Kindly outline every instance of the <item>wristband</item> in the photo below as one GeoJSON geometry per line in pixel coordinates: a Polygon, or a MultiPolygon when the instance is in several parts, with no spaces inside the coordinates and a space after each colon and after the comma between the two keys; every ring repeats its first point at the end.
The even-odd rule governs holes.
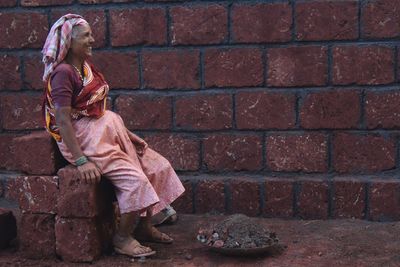
{"type": "Polygon", "coordinates": [[[83,156],[79,157],[79,158],[75,160],[75,165],[78,166],[79,166],[83,165],[88,162],[88,160],[86,156],[83,156]]]}

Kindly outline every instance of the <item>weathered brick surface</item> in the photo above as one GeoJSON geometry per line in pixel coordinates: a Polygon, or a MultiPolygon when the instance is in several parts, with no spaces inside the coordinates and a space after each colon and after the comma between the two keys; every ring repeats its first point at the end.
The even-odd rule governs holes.
{"type": "Polygon", "coordinates": [[[256,216],[260,214],[260,183],[257,181],[253,181],[250,179],[229,179],[230,201],[230,213],[240,213],[245,214],[249,216],[256,216]]]}
{"type": "Polygon", "coordinates": [[[365,38],[386,38],[399,37],[400,27],[399,21],[400,17],[398,10],[400,9],[400,2],[396,1],[388,0],[376,0],[367,2],[363,5],[362,12],[361,21],[363,25],[362,30],[362,36],[365,38]]]}
{"type": "Polygon", "coordinates": [[[264,208],[263,215],[270,217],[274,217],[289,218],[294,215],[293,210],[294,199],[293,180],[285,178],[267,178],[265,181],[265,193],[264,208]]]}
{"type": "Polygon", "coordinates": [[[42,61],[42,57],[36,54],[32,56],[25,56],[23,60],[24,60],[24,70],[25,74],[24,79],[24,88],[29,89],[38,90],[42,90],[45,88],[45,84],[42,80],[44,70],[42,61]]]}
{"type": "Polygon", "coordinates": [[[254,48],[243,48],[223,49],[211,48],[206,50],[204,57],[204,65],[205,87],[229,87],[260,86],[263,82],[263,75],[262,52],[261,50],[254,48]]]}
{"type": "Polygon", "coordinates": [[[299,86],[321,86],[326,84],[327,80],[328,65],[327,48],[322,46],[304,46],[300,47],[273,48],[267,50],[267,55],[268,66],[267,73],[267,84],[270,86],[286,87],[299,86]]]}
{"type": "Polygon", "coordinates": [[[9,210],[0,207],[0,249],[6,248],[9,244],[11,240],[15,238],[17,235],[17,229],[16,220],[11,210],[9,210]]]}
{"type": "Polygon", "coordinates": [[[296,13],[296,38],[299,40],[341,40],[356,39],[358,36],[358,6],[356,0],[351,0],[349,1],[327,1],[305,2],[296,3],[295,11],[296,13]]]}
{"type": "Polygon", "coordinates": [[[312,172],[326,172],[328,165],[327,161],[328,151],[327,136],[321,133],[312,133],[308,134],[274,134],[267,137],[266,143],[267,167],[274,171],[286,171],[293,172],[297,171],[312,172]]]}
{"type": "Polygon", "coordinates": [[[112,46],[146,45],[161,45],[165,44],[167,40],[166,13],[164,9],[160,8],[143,8],[141,9],[135,9],[113,10],[110,11],[110,37],[112,46]]]}
{"type": "Polygon", "coordinates": [[[339,90],[334,91],[311,93],[304,97],[300,110],[300,118],[301,126],[305,128],[312,129],[329,128],[333,129],[348,128],[357,128],[360,121],[361,113],[361,100],[359,91],[339,90]]]}
{"type": "Polygon", "coordinates": [[[206,137],[203,142],[204,156],[204,163],[208,170],[212,171],[235,170],[233,171],[248,170],[260,170],[262,167],[262,149],[261,138],[257,135],[236,135],[214,134],[206,137]]]}
{"type": "Polygon", "coordinates": [[[146,142],[148,143],[150,147],[156,151],[169,160],[174,169],[176,170],[195,171],[199,169],[200,165],[200,142],[191,136],[178,134],[157,134],[151,135],[145,137],[146,142]]]}
{"type": "Polygon", "coordinates": [[[0,91],[3,90],[17,90],[21,89],[22,83],[21,79],[20,66],[20,60],[18,56],[14,55],[4,55],[0,56],[0,91]]]}
{"type": "Polygon", "coordinates": [[[377,172],[395,168],[396,148],[394,139],[390,137],[385,137],[378,134],[370,134],[366,135],[346,133],[338,133],[334,135],[333,142],[333,166],[336,171],[342,173],[357,173],[355,172],[368,173],[377,172]]]}
{"type": "Polygon", "coordinates": [[[16,5],[17,4],[17,0],[2,0],[0,3],[0,7],[12,7],[16,5]]]}
{"type": "Polygon", "coordinates": [[[234,42],[243,43],[257,43],[280,42],[289,41],[291,38],[292,14],[292,10],[289,4],[285,3],[276,3],[270,4],[259,4],[253,5],[235,4],[232,9],[232,20],[233,38],[234,42]]]}
{"type": "Polygon", "coordinates": [[[328,219],[328,183],[324,181],[320,180],[304,180],[299,183],[299,192],[297,198],[298,217],[306,219],[328,219]]]}
{"type": "Polygon", "coordinates": [[[180,50],[170,50],[172,51],[147,52],[143,53],[143,71],[144,87],[148,88],[163,89],[173,88],[182,89],[180,88],[196,89],[200,88],[199,69],[199,65],[200,55],[198,51],[180,50]]]}
{"type": "Polygon", "coordinates": [[[295,127],[296,115],[295,107],[296,103],[296,96],[293,94],[260,92],[241,92],[236,94],[235,98],[236,108],[236,123],[238,129],[290,129],[295,127]]]}
{"type": "Polygon", "coordinates": [[[43,13],[36,12],[22,13],[13,13],[0,13],[0,25],[3,25],[0,28],[0,36],[3,36],[0,40],[0,48],[41,48],[44,43],[49,29],[48,28],[47,15],[43,13]]]}
{"type": "Polygon", "coordinates": [[[386,92],[367,92],[365,100],[365,115],[367,127],[370,129],[379,128],[400,128],[400,112],[398,112],[400,104],[400,93],[397,91],[390,91],[386,92]]]}
{"type": "Polygon", "coordinates": [[[0,137],[0,169],[14,170],[15,169],[15,165],[14,156],[11,149],[12,149],[12,140],[18,135],[12,134],[1,134],[0,137]]]}
{"type": "Polygon", "coordinates": [[[196,213],[217,212],[225,212],[225,199],[224,180],[214,180],[208,179],[206,180],[199,181],[195,188],[195,209],[196,213]]]}
{"type": "Polygon", "coordinates": [[[394,81],[394,51],[391,47],[373,45],[369,46],[337,46],[333,48],[333,53],[332,80],[334,84],[346,85],[351,84],[364,84],[373,85],[390,83],[394,81]]]}
{"type": "Polygon", "coordinates": [[[148,129],[170,129],[172,122],[172,113],[171,106],[172,104],[171,97],[163,96],[141,95],[124,95],[126,96],[120,95],[115,102],[115,109],[122,117],[127,128],[131,130],[148,129]]]}
{"type": "Polygon", "coordinates": [[[356,178],[346,177],[335,177],[333,181],[333,186],[334,190],[333,197],[333,214],[332,214],[334,218],[352,218],[363,219],[365,214],[366,204],[366,197],[365,182],[356,178]]]}
{"type": "Polygon", "coordinates": [[[55,237],[54,227],[55,223],[54,215],[50,214],[22,214],[21,222],[18,229],[19,229],[20,250],[25,257],[36,259],[43,259],[55,257],[56,242],[55,237]]]}
{"type": "Polygon", "coordinates": [[[172,203],[173,208],[178,212],[176,213],[193,213],[193,193],[192,184],[191,180],[183,178],[184,179],[181,179],[183,185],[185,189],[185,192],[177,199],[172,203]]]}
{"type": "Polygon", "coordinates": [[[186,44],[198,45],[203,44],[216,44],[224,42],[228,35],[228,29],[227,25],[228,17],[228,13],[225,6],[217,5],[209,4],[211,5],[197,6],[174,7],[170,9],[171,23],[171,43],[175,45],[186,44]]]}
{"type": "Polygon", "coordinates": [[[207,95],[196,95],[181,97],[175,100],[176,126],[183,129],[192,130],[215,130],[232,128],[232,118],[233,114],[232,107],[232,96],[227,94],[207,95]]]}
{"type": "Polygon", "coordinates": [[[369,192],[370,207],[369,211],[369,215],[371,220],[381,221],[396,220],[400,220],[400,183],[398,179],[386,180],[381,179],[377,179],[372,181],[370,185],[369,192]]]}
{"type": "Polygon", "coordinates": [[[59,5],[64,5],[73,3],[73,0],[21,0],[21,6],[28,7],[48,6],[59,5]]]}
{"type": "Polygon", "coordinates": [[[19,185],[19,181],[18,176],[8,176],[4,181],[4,187],[5,191],[4,194],[4,198],[9,201],[16,203],[18,203],[19,197],[18,191],[19,185]]]}

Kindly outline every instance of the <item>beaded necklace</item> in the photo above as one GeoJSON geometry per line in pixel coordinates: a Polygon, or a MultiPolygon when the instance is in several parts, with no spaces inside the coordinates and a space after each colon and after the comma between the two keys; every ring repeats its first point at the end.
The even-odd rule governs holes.
{"type": "Polygon", "coordinates": [[[78,68],[74,65],[72,63],[72,65],[77,72],[82,82],[84,81],[83,77],[81,73],[78,68]]]}

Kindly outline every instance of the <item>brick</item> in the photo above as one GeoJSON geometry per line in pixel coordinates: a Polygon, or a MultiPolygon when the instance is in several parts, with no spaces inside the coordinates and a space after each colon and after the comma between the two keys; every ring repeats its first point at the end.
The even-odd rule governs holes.
{"type": "Polygon", "coordinates": [[[79,3],[82,4],[100,4],[113,2],[115,1],[109,0],[79,0],[79,3]]]}
{"type": "Polygon", "coordinates": [[[260,185],[258,181],[253,181],[249,179],[233,179],[229,181],[229,188],[231,197],[230,198],[230,213],[240,213],[244,214],[248,216],[256,216],[260,214],[260,185]]]}
{"type": "Polygon", "coordinates": [[[136,89],[140,87],[138,61],[137,54],[132,52],[111,52],[105,51],[103,52],[98,52],[94,54],[93,61],[95,65],[104,76],[111,89],[114,88],[136,89]],[[121,62],[124,62],[122,69],[121,62]]]}
{"type": "Polygon", "coordinates": [[[36,55],[32,56],[30,56],[24,57],[24,73],[25,71],[24,80],[24,88],[34,90],[42,90],[45,88],[45,84],[42,80],[42,78],[44,70],[41,57],[42,56],[36,55]]]}
{"type": "Polygon", "coordinates": [[[303,219],[328,219],[328,186],[327,182],[317,180],[313,181],[307,181],[305,180],[299,183],[299,191],[297,200],[298,216],[303,219]]]}
{"type": "Polygon", "coordinates": [[[300,123],[303,128],[312,129],[328,128],[331,129],[341,129],[357,128],[360,122],[361,115],[360,92],[353,90],[332,90],[307,94],[303,100],[300,109],[300,123]]]}
{"type": "Polygon", "coordinates": [[[189,130],[215,130],[232,128],[232,96],[227,94],[209,95],[199,95],[194,95],[177,98],[175,104],[175,114],[176,118],[175,122],[177,127],[189,130]]]}
{"type": "Polygon", "coordinates": [[[111,46],[144,45],[162,45],[166,44],[167,38],[167,23],[165,10],[161,8],[144,8],[140,9],[110,10],[110,30],[111,46]]]}
{"type": "Polygon", "coordinates": [[[11,202],[13,202],[17,204],[19,200],[19,196],[18,189],[20,186],[18,176],[8,176],[10,177],[6,177],[6,179],[4,182],[4,190],[5,188],[4,197],[5,199],[11,202]]]}
{"type": "Polygon", "coordinates": [[[2,0],[0,3],[0,7],[11,7],[16,6],[17,2],[17,0],[2,0]]]}
{"type": "Polygon", "coordinates": [[[193,195],[192,182],[189,180],[181,180],[182,183],[185,189],[185,192],[177,199],[172,203],[172,205],[179,215],[180,212],[181,213],[193,213],[193,195]]]}
{"type": "Polygon", "coordinates": [[[0,249],[4,249],[4,248],[8,247],[9,243],[17,236],[17,229],[16,220],[11,210],[9,210],[0,207],[0,249]]]}
{"type": "Polygon", "coordinates": [[[15,164],[17,170],[30,174],[37,175],[54,175],[62,163],[62,157],[55,143],[50,135],[44,131],[31,133],[30,134],[13,139],[11,151],[14,156],[15,164]]]}
{"type": "Polygon", "coordinates": [[[48,29],[47,15],[43,13],[33,12],[27,13],[0,13],[0,25],[3,25],[0,29],[0,34],[2,37],[0,41],[0,48],[16,49],[21,48],[42,48],[43,45],[46,39],[49,28],[48,29]]]}
{"type": "Polygon", "coordinates": [[[54,228],[55,221],[54,216],[56,215],[46,214],[22,214],[21,222],[19,226],[19,230],[20,250],[25,257],[35,259],[46,259],[55,257],[55,244],[56,244],[54,228]]]}
{"type": "Polygon", "coordinates": [[[370,203],[369,216],[371,220],[378,221],[396,221],[400,220],[400,184],[398,179],[384,180],[382,179],[372,180],[369,190],[369,199],[370,203]]]}
{"type": "Polygon", "coordinates": [[[198,182],[195,188],[195,209],[196,213],[219,212],[223,213],[225,210],[225,198],[224,181],[220,180],[202,180],[198,182]]]}
{"type": "Polygon", "coordinates": [[[1,199],[4,195],[5,188],[4,187],[3,183],[0,179],[0,197],[1,199]]]}
{"type": "Polygon", "coordinates": [[[3,55],[1,56],[0,57],[0,91],[3,90],[20,90],[22,85],[21,75],[20,70],[20,60],[18,56],[10,55],[3,55]]]}
{"type": "Polygon", "coordinates": [[[262,43],[283,42],[290,41],[291,37],[292,17],[292,9],[288,3],[269,3],[267,4],[253,4],[249,5],[239,4],[233,6],[232,11],[232,29],[233,41],[237,43],[262,43]]]}
{"type": "Polygon", "coordinates": [[[98,225],[95,218],[64,218],[57,216],[55,225],[56,247],[56,252],[64,261],[75,262],[91,262],[99,258],[101,254],[101,237],[100,237],[98,225]]]}
{"type": "Polygon", "coordinates": [[[171,43],[174,45],[191,45],[214,44],[218,44],[224,42],[228,35],[228,29],[227,25],[228,17],[228,13],[225,7],[221,5],[209,4],[211,5],[193,6],[182,6],[172,7],[170,11],[171,21],[171,43]]]}
{"type": "Polygon", "coordinates": [[[259,92],[240,92],[235,95],[236,111],[236,123],[238,129],[291,129],[295,127],[296,119],[295,107],[296,105],[296,97],[294,94],[259,92]]]}
{"type": "Polygon", "coordinates": [[[333,180],[334,193],[333,196],[333,217],[341,219],[344,218],[350,218],[363,219],[365,214],[366,204],[365,200],[366,198],[365,184],[364,182],[354,178],[342,177],[335,177],[333,180]]]}
{"type": "Polygon", "coordinates": [[[399,37],[400,27],[399,21],[400,17],[398,10],[400,9],[400,2],[396,1],[386,0],[375,0],[373,1],[369,1],[365,3],[362,8],[362,12],[361,19],[363,25],[361,35],[365,38],[388,38],[399,37]]]}
{"type": "Polygon", "coordinates": [[[12,148],[11,143],[12,145],[12,140],[18,135],[12,134],[1,134],[0,137],[0,169],[14,170],[16,169],[15,164],[16,163],[13,159],[14,156],[11,149],[12,148]]]}
{"type": "Polygon", "coordinates": [[[199,169],[200,161],[200,142],[191,136],[179,134],[159,134],[151,135],[144,137],[149,146],[155,150],[168,159],[175,170],[190,171],[195,171],[199,169]]]}
{"type": "Polygon", "coordinates": [[[146,52],[143,53],[143,72],[144,86],[145,88],[164,89],[169,89],[173,88],[180,89],[200,89],[199,66],[200,55],[199,51],[177,50],[173,51],[168,51],[146,52]]]}
{"type": "Polygon", "coordinates": [[[0,100],[0,106],[1,118],[3,129],[12,130],[39,129],[43,128],[42,115],[42,95],[15,94],[8,94],[6,95],[1,95],[0,100]]]}
{"type": "Polygon", "coordinates": [[[128,129],[132,130],[149,129],[170,129],[172,122],[171,97],[148,95],[122,96],[121,94],[115,101],[115,109],[122,117],[128,129]]]}
{"type": "Polygon", "coordinates": [[[234,87],[257,86],[262,85],[264,79],[263,74],[262,51],[254,48],[244,48],[222,49],[211,48],[206,50],[204,58],[205,80],[205,87],[234,87]]]}
{"type": "Polygon", "coordinates": [[[349,1],[345,0],[343,1],[327,1],[305,2],[296,3],[295,9],[296,27],[296,38],[299,40],[307,40],[311,41],[324,40],[349,40],[358,38],[358,5],[356,0],[349,1]]]}
{"type": "Polygon", "coordinates": [[[400,93],[397,91],[386,91],[381,92],[367,92],[365,100],[365,114],[366,124],[369,129],[382,128],[387,128],[391,129],[400,127],[400,113],[398,112],[398,108],[400,105],[400,93]]]}
{"type": "Polygon", "coordinates": [[[72,4],[73,2],[73,0],[21,0],[21,6],[26,7],[31,7],[46,6],[61,5],[65,5],[72,4]]]}
{"type": "Polygon", "coordinates": [[[267,60],[268,64],[267,77],[267,84],[270,86],[284,87],[303,86],[321,86],[326,85],[327,81],[328,65],[327,48],[322,46],[303,46],[299,47],[272,48],[267,51],[267,60]]]}
{"type": "Polygon", "coordinates": [[[226,170],[237,171],[246,170],[250,171],[255,170],[260,170],[262,167],[262,148],[261,137],[257,135],[239,135],[217,134],[206,136],[203,142],[204,156],[203,160],[205,165],[209,171],[222,171],[226,170]]]}
{"type": "Polygon", "coordinates": [[[281,178],[267,178],[265,181],[265,194],[264,209],[263,214],[268,217],[272,217],[289,218],[293,217],[294,213],[293,208],[294,198],[293,200],[294,193],[293,184],[293,180],[289,179],[281,178]]]}
{"type": "Polygon", "coordinates": [[[267,137],[266,144],[266,150],[267,166],[273,171],[279,171],[294,172],[301,171],[310,173],[315,172],[326,172],[328,169],[328,150],[327,137],[325,134],[317,133],[311,133],[307,134],[273,134],[267,137]]]}
{"type": "Polygon", "coordinates": [[[338,133],[334,135],[333,142],[333,166],[336,171],[342,173],[354,173],[358,172],[363,173],[369,173],[387,170],[395,168],[396,150],[394,138],[382,136],[378,134],[371,134],[365,135],[345,133],[338,133]]]}
{"type": "Polygon", "coordinates": [[[386,84],[394,82],[394,51],[391,47],[379,46],[374,46],[337,46],[333,48],[333,57],[332,78],[333,84],[346,85],[350,84],[371,85],[386,84]]]}

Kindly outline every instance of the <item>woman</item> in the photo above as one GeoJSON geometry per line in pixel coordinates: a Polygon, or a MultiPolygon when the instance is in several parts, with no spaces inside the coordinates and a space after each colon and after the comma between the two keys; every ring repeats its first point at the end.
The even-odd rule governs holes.
{"type": "Polygon", "coordinates": [[[170,203],[183,193],[184,188],[167,160],[154,151],[150,149],[145,141],[133,133],[126,129],[120,116],[110,111],[105,110],[106,98],[109,88],[102,75],[87,60],[92,54],[92,47],[94,40],[89,24],[80,15],[68,14],[61,18],[52,26],[43,49],[43,61],[45,65],[45,70],[43,78],[46,84],[46,91],[44,103],[44,113],[47,130],[55,139],[61,152],[66,159],[77,167],[81,179],[89,183],[98,183],[102,175],[113,183],[121,213],[120,225],[113,239],[114,248],[116,252],[134,257],[149,256],[155,253],[151,248],[141,245],[137,240],[165,243],[172,243],[172,238],[153,227],[151,223],[151,216],[158,213],[168,207],[170,203]],[[132,236],[133,227],[138,215],[140,219],[132,236]]]}

